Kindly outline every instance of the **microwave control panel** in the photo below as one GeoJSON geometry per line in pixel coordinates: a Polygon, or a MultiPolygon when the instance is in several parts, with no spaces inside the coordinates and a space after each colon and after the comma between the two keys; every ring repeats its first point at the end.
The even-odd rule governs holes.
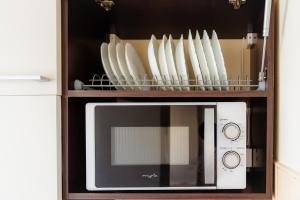
{"type": "Polygon", "coordinates": [[[246,132],[247,128],[246,115],[247,108],[246,107],[246,103],[240,102],[226,102],[222,103],[217,103],[217,189],[246,189],[246,141],[247,137],[246,132]]]}

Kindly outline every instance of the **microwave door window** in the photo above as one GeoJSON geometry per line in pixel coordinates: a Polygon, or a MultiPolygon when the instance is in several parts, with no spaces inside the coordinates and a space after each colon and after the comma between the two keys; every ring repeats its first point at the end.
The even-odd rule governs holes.
{"type": "Polygon", "coordinates": [[[169,106],[162,107],[158,106],[100,106],[95,108],[95,161],[96,175],[95,180],[96,186],[100,188],[121,187],[159,187],[168,185],[168,167],[164,158],[163,143],[166,139],[166,130],[169,125],[169,106]]]}
{"type": "Polygon", "coordinates": [[[163,127],[112,127],[111,130],[111,163],[113,166],[144,165],[156,165],[167,164],[167,159],[163,153],[164,144],[167,136],[167,128],[163,127]]]}
{"type": "MultiPolygon", "coordinates": [[[[96,186],[100,188],[111,187],[188,187],[213,185],[214,181],[207,182],[205,178],[208,164],[205,165],[205,138],[214,138],[205,136],[205,126],[208,127],[204,122],[207,115],[204,106],[188,106],[171,105],[169,106],[100,106],[96,108],[95,115],[95,129],[96,153],[95,157],[96,171],[96,186]]],[[[210,118],[214,118],[214,111],[210,113],[210,118]]],[[[215,134],[213,129],[209,134],[215,134]]],[[[210,124],[210,129],[215,126],[210,124]]],[[[215,109],[211,107],[211,111],[215,109]]],[[[210,152],[214,151],[214,148],[210,152]]]]}

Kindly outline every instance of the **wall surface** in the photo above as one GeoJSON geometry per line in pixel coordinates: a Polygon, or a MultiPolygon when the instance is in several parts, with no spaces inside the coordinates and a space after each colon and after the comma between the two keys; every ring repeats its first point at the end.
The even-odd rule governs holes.
{"type": "Polygon", "coordinates": [[[300,0],[279,0],[278,9],[279,13],[278,18],[278,35],[277,46],[278,52],[277,57],[278,61],[277,64],[278,74],[277,78],[278,88],[278,100],[277,135],[277,161],[299,172],[300,172],[300,132],[299,128],[300,122],[300,64],[300,14],[299,7],[300,9],[300,0]]]}
{"type": "Polygon", "coordinates": [[[299,118],[300,108],[300,61],[299,63],[300,55],[300,10],[300,0],[276,0],[277,14],[277,74],[276,78],[277,88],[277,111],[276,128],[277,132],[276,137],[276,146],[275,181],[275,200],[299,200],[300,198],[300,144],[299,118]]]}

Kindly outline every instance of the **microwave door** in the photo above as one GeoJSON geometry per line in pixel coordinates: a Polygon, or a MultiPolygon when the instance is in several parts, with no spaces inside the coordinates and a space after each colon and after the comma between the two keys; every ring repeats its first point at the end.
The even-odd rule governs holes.
{"type": "Polygon", "coordinates": [[[214,189],[216,185],[215,166],[215,153],[216,104],[186,104],[175,105],[171,103],[162,105],[149,104],[145,105],[141,104],[137,105],[107,105],[97,104],[89,110],[87,108],[87,115],[90,119],[87,123],[87,185],[89,190],[98,190],[102,191],[109,190],[174,190],[189,189],[193,190],[210,189],[214,189]]]}

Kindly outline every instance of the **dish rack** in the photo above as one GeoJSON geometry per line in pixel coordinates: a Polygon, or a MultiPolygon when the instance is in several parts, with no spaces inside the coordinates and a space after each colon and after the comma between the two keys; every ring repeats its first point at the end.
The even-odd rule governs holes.
{"type": "Polygon", "coordinates": [[[258,89],[259,84],[253,84],[253,80],[250,80],[247,76],[246,79],[241,79],[239,76],[234,79],[228,79],[225,83],[218,80],[212,80],[208,82],[204,80],[203,84],[199,84],[197,80],[192,79],[184,80],[179,76],[179,82],[175,83],[175,81],[171,79],[171,84],[167,84],[167,80],[164,76],[162,81],[158,81],[154,78],[150,79],[146,76],[140,80],[134,80],[139,84],[127,84],[125,79],[121,80],[122,84],[113,84],[111,83],[117,81],[117,79],[109,80],[106,74],[101,75],[95,74],[90,80],[89,78],[89,82],[90,83],[86,84],[78,79],[74,81],[74,89],[77,90],[115,90],[113,89],[122,90],[134,90],[138,91],[143,90],[141,91],[150,90],[160,90],[164,91],[168,90],[185,91],[210,91],[214,90],[219,91],[223,90],[232,91],[247,91],[255,89],[258,89]],[[182,83],[185,82],[185,84],[182,83]]]}

